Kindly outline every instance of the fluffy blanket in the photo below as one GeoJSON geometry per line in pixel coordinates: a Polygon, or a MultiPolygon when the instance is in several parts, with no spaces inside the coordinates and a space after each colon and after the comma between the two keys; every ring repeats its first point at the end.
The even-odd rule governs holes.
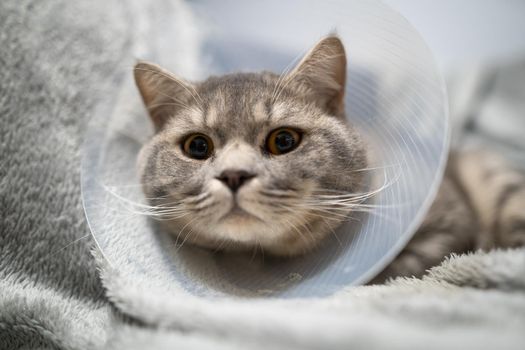
{"type": "MultiPolygon", "coordinates": [[[[172,349],[263,349],[428,348],[522,349],[525,339],[525,250],[482,252],[464,256],[452,256],[421,279],[397,279],[386,285],[348,288],[328,298],[303,300],[201,300],[190,296],[156,293],[154,285],[146,291],[91,254],[92,242],[83,211],[80,192],[80,149],[89,119],[109,102],[116,100],[124,77],[129,75],[134,56],[146,57],[148,40],[162,40],[155,35],[159,25],[170,19],[169,28],[178,28],[181,35],[192,29],[191,8],[185,3],[174,1],[141,2],[108,0],[104,2],[49,0],[7,0],[0,3],[0,155],[0,349],[172,349]]],[[[523,162],[523,113],[525,65],[518,63],[507,67],[470,72],[467,77],[458,77],[451,88],[453,112],[458,122],[456,139],[464,143],[489,142],[505,150],[514,160],[523,162]]]]}

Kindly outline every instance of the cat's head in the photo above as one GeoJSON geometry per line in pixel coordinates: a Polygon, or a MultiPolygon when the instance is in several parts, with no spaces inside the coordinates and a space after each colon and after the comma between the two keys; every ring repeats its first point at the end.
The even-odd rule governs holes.
{"type": "Polygon", "coordinates": [[[343,220],[349,209],[344,203],[362,188],[362,169],[366,167],[366,152],[358,133],[346,122],[344,110],[344,94],[346,75],[346,57],[342,43],[336,36],[330,36],[320,41],[291,72],[281,76],[271,73],[239,73],[209,78],[202,82],[190,83],[155,65],[142,62],[137,64],[134,71],[137,84],[157,133],[143,148],[139,157],[139,164],[144,191],[158,211],[164,213],[164,226],[180,240],[211,248],[253,249],[257,247],[278,255],[293,255],[305,252],[315,246],[343,220]]]}

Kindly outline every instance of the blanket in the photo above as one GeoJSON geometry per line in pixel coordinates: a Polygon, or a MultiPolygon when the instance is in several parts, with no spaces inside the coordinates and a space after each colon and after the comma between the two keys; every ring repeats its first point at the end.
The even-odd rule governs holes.
{"type": "MultiPolygon", "coordinates": [[[[147,41],[167,41],[168,37],[158,37],[159,25],[178,30],[169,39],[191,41],[197,33],[190,3],[162,0],[154,2],[108,0],[103,2],[51,0],[7,0],[0,3],[0,214],[0,349],[267,349],[344,349],[353,348],[382,349],[429,348],[522,349],[525,339],[525,249],[501,250],[452,256],[421,279],[396,279],[384,285],[352,287],[325,298],[300,300],[199,299],[194,297],[163,294],[152,286],[146,290],[107,264],[95,251],[83,210],[80,189],[80,152],[89,120],[119,97],[121,84],[129,74],[135,57],[154,56],[147,41]]],[[[524,164],[523,119],[525,92],[521,85],[525,75],[525,60],[500,67],[472,70],[451,80],[451,106],[456,126],[455,139],[458,146],[483,143],[503,150],[517,164],[524,164]]],[[[192,63],[180,58],[181,68],[192,63]]]]}

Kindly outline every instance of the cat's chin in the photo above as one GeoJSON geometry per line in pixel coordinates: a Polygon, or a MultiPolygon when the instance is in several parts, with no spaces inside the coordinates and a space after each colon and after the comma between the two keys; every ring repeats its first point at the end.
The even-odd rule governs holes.
{"type": "MultiPolygon", "coordinates": [[[[311,228],[316,228],[315,235],[306,236],[304,233],[300,235],[295,231],[282,231],[274,227],[269,223],[262,221],[246,212],[238,211],[231,211],[215,224],[213,232],[203,228],[197,229],[196,227],[194,232],[199,231],[199,234],[189,234],[187,238],[184,234],[179,239],[184,242],[215,251],[219,250],[229,252],[253,252],[254,247],[261,248],[267,254],[280,257],[286,257],[290,258],[304,254],[314,249],[328,232],[325,228],[315,225],[311,228]]],[[[170,230],[173,234],[177,234],[180,230],[170,230]]],[[[189,231],[193,231],[193,227],[189,231]]]]}
{"type": "MultiPolygon", "coordinates": [[[[309,223],[308,231],[304,232],[299,232],[295,229],[289,230],[283,230],[284,225],[275,225],[276,223],[267,222],[259,219],[245,212],[232,212],[217,225],[217,231],[213,232],[216,236],[231,243],[223,246],[225,251],[244,251],[253,252],[254,247],[262,248],[265,253],[275,256],[284,257],[293,257],[302,255],[312,250],[319,245],[323,238],[331,232],[336,225],[333,227],[327,227],[324,222],[314,221],[309,223]]],[[[203,242],[194,242],[198,245],[203,242]]]]}
{"type": "Polygon", "coordinates": [[[266,224],[265,222],[253,215],[241,209],[234,209],[219,219],[216,226],[218,230],[213,234],[220,236],[226,240],[246,244],[255,244],[257,239],[255,238],[261,230],[266,224]]]}

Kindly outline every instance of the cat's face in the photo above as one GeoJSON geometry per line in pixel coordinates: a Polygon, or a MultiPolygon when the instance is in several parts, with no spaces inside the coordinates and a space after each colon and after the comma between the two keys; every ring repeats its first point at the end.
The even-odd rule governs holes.
{"type": "Polygon", "coordinates": [[[324,199],[360,191],[362,179],[360,170],[366,166],[366,156],[359,136],[345,121],[343,104],[345,65],[344,51],[338,38],[331,37],[321,41],[291,73],[283,77],[270,73],[251,74],[241,73],[211,78],[201,83],[191,84],[181,81],[159,67],[140,62],[135,69],[137,83],[157,130],[155,136],[142,149],[139,160],[144,191],[153,204],[165,212],[164,226],[180,240],[211,248],[253,249],[257,246],[273,254],[292,255],[304,252],[317,245],[325,235],[341,222],[349,208],[329,206],[324,199]]]}

